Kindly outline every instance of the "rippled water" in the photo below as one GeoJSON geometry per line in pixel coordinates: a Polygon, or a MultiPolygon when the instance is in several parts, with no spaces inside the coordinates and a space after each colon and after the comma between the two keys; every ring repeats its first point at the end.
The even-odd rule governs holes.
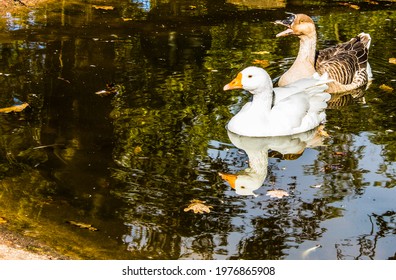
{"type": "Polygon", "coordinates": [[[396,258],[395,155],[396,65],[388,61],[396,55],[396,2],[376,1],[356,1],[351,5],[334,1],[242,1],[196,1],[181,0],[177,1],[108,1],[107,7],[96,7],[83,1],[62,1],[40,7],[6,14],[0,19],[0,107],[7,107],[27,101],[30,106],[21,113],[0,114],[0,214],[7,222],[1,226],[38,238],[71,258],[94,259],[383,259],[396,258]],[[249,98],[241,91],[225,92],[221,89],[242,69],[249,65],[263,66],[275,81],[292,64],[298,49],[297,38],[274,38],[283,28],[272,24],[273,20],[285,18],[286,12],[305,12],[313,17],[318,29],[319,48],[345,41],[363,31],[371,34],[370,62],[374,76],[373,84],[357,98],[345,97],[341,102],[335,102],[326,110],[327,120],[324,129],[329,135],[318,145],[306,144],[306,138],[258,139],[254,141],[226,133],[225,124],[249,98]],[[241,195],[219,176],[219,172],[232,174],[249,173],[248,161],[258,155],[258,184],[250,195],[241,195]],[[193,199],[204,201],[211,213],[197,214],[185,210],[193,199]],[[268,190],[284,190],[289,195],[278,199],[268,196],[268,190]],[[115,93],[105,96],[94,94],[110,85],[115,85],[115,93]]]}

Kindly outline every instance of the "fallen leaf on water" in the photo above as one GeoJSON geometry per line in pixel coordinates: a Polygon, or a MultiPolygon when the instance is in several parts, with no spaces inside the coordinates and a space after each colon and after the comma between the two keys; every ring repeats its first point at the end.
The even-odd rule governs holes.
{"type": "Polygon", "coordinates": [[[130,21],[134,19],[132,18],[130,18],[122,17],[122,20],[125,21],[130,21]]]}
{"type": "Polygon", "coordinates": [[[271,63],[267,60],[262,60],[256,59],[253,61],[253,65],[254,64],[258,65],[264,68],[269,66],[270,64],[271,63]]]}
{"type": "Polygon", "coordinates": [[[357,5],[344,2],[340,2],[339,5],[341,5],[349,7],[357,10],[361,8],[357,5]]]}
{"type": "Polygon", "coordinates": [[[389,63],[396,64],[396,58],[389,58],[389,63]]]}
{"type": "Polygon", "coordinates": [[[334,151],[334,155],[337,156],[344,156],[348,154],[345,152],[336,151],[335,153],[334,151]]]}
{"type": "Polygon", "coordinates": [[[98,5],[92,5],[93,8],[100,10],[112,10],[115,8],[112,6],[106,6],[102,5],[104,6],[98,5]]]}
{"type": "Polygon", "coordinates": [[[11,106],[12,107],[0,108],[0,113],[5,113],[16,112],[20,112],[24,110],[25,108],[29,106],[29,104],[27,103],[23,103],[23,104],[11,106]]]}
{"type": "Polygon", "coordinates": [[[58,77],[58,79],[70,84],[71,82],[68,80],[64,78],[60,77],[58,77]]]}
{"type": "Polygon", "coordinates": [[[312,185],[311,188],[321,188],[322,186],[322,184],[318,184],[316,185],[312,185]]]}
{"type": "Polygon", "coordinates": [[[78,227],[83,229],[87,229],[91,231],[97,231],[98,229],[94,227],[91,226],[93,225],[82,223],[83,222],[69,221],[67,222],[70,223],[70,224],[78,227]]]}
{"type": "Polygon", "coordinates": [[[377,1],[369,0],[365,0],[364,2],[375,5],[378,5],[379,3],[377,1]]]}
{"type": "Polygon", "coordinates": [[[328,133],[324,130],[324,125],[320,125],[317,130],[317,134],[318,132],[319,136],[326,137],[330,137],[328,133]]]}
{"type": "Polygon", "coordinates": [[[8,222],[5,218],[1,217],[0,218],[0,224],[4,224],[8,222]]]}
{"type": "Polygon", "coordinates": [[[379,88],[385,91],[392,92],[393,90],[393,88],[387,85],[383,84],[379,87],[379,88]]]}
{"type": "Polygon", "coordinates": [[[142,152],[142,148],[140,146],[136,146],[134,149],[134,154],[140,154],[138,153],[142,152]]]}
{"type": "Polygon", "coordinates": [[[289,196],[289,193],[283,190],[269,190],[271,191],[267,191],[266,196],[270,196],[272,198],[283,198],[285,196],[289,196]]]}
{"type": "Polygon", "coordinates": [[[257,52],[253,52],[251,53],[257,55],[270,54],[270,52],[268,51],[258,51],[257,52]]]}
{"type": "Polygon", "coordinates": [[[212,206],[208,206],[204,204],[206,202],[196,199],[192,199],[194,200],[191,200],[189,205],[183,210],[186,212],[192,210],[195,214],[200,213],[198,214],[203,214],[204,212],[209,213],[210,213],[210,208],[214,208],[212,206]]]}
{"type": "Polygon", "coordinates": [[[95,94],[102,96],[107,96],[113,94],[117,94],[120,88],[120,86],[116,84],[112,83],[108,83],[110,84],[106,84],[106,88],[102,90],[95,92],[95,94]]]}

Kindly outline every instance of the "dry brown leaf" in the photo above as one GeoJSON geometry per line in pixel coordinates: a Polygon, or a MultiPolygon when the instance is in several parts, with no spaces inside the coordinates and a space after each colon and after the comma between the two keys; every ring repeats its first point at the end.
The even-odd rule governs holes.
{"type": "Polygon", "coordinates": [[[0,108],[0,113],[5,113],[16,112],[20,112],[22,111],[27,107],[30,105],[28,103],[24,103],[20,105],[15,105],[10,107],[2,108],[0,108]]]}
{"type": "Polygon", "coordinates": [[[322,137],[326,137],[326,138],[330,137],[328,133],[325,130],[325,129],[324,125],[320,125],[319,127],[318,125],[317,131],[318,135],[322,137]]]}
{"type": "Polygon", "coordinates": [[[183,210],[186,212],[192,210],[195,214],[199,213],[200,214],[206,213],[210,213],[210,208],[214,208],[212,206],[208,206],[204,204],[206,202],[196,199],[192,199],[194,200],[191,200],[189,205],[183,210]]]}
{"type": "Polygon", "coordinates": [[[113,83],[108,83],[110,84],[106,84],[106,88],[102,90],[96,92],[94,93],[103,97],[104,96],[112,95],[113,94],[117,94],[119,89],[119,86],[113,83]]]}
{"type": "Polygon", "coordinates": [[[265,68],[269,66],[270,64],[269,60],[262,60],[256,59],[253,61],[253,65],[254,64],[261,66],[263,68],[265,68]]]}
{"type": "Polygon", "coordinates": [[[138,153],[142,152],[142,148],[140,146],[136,146],[134,149],[134,154],[140,154],[138,153]]]}
{"type": "Polygon", "coordinates": [[[112,6],[92,5],[93,8],[100,10],[112,10],[115,8],[112,6]]]}
{"type": "Polygon", "coordinates": [[[361,8],[357,5],[344,2],[341,2],[338,4],[352,8],[357,10],[361,8]]]}
{"type": "Polygon", "coordinates": [[[396,58],[389,58],[389,63],[396,64],[396,58]]]}
{"type": "Polygon", "coordinates": [[[379,87],[379,88],[385,91],[392,92],[393,90],[393,88],[387,85],[383,84],[379,87]]]}
{"type": "Polygon", "coordinates": [[[255,51],[257,52],[252,52],[252,54],[257,55],[271,54],[270,53],[269,51],[255,51]]]}
{"type": "Polygon", "coordinates": [[[272,198],[283,198],[285,196],[289,196],[289,193],[283,190],[270,190],[269,192],[268,190],[266,195],[271,197],[272,198]]]}
{"type": "Polygon", "coordinates": [[[97,231],[98,229],[94,227],[92,227],[92,225],[79,222],[73,221],[68,221],[69,224],[70,222],[70,224],[78,227],[83,229],[87,229],[91,231],[97,231]]]}

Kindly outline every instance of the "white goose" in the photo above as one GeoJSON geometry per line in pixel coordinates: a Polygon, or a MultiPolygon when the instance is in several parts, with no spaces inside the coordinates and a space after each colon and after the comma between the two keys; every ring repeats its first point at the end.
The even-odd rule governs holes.
{"type": "Polygon", "coordinates": [[[285,87],[279,87],[273,88],[272,81],[267,72],[262,68],[251,66],[240,72],[235,79],[228,84],[224,86],[224,90],[239,89],[244,89],[250,92],[253,96],[253,100],[245,104],[242,108],[228,123],[227,129],[234,133],[245,136],[256,137],[292,135],[310,130],[316,127],[324,121],[326,116],[324,110],[327,106],[327,102],[330,98],[330,94],[324,92],[327,88],[327,74],[320,77],[316,74],[311,78],[302,79],[285,87]]]}

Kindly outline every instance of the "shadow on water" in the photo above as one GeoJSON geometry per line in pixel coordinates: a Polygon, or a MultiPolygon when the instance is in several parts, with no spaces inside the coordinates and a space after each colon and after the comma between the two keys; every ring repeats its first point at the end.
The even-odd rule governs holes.
{"type": "Polygon", "coordinates": [[[388,59],[395,56],[396,2],[380,1],[357,1],[346,6],[336,1],[200,1],[125,1],[108,1],[108,6],[94,6],[83,1],[63,1],[5,14],[0,18],[0,107],[10,107],[18,100],[30,104],[23,112],[0,114],[0,215],[6,222],[1,225],[39,239],[71,258],[94,259],[382,259],[395,258],[395,222],[395,109],[396,67],[388,59]],[[225,128],[227,122],[247,100],[248,96],[241,92],[224,93],[222,87],[236,73],[248,65],[265,66],[271,77],[277,77],[291,66],[299,48],[297,38],[274,38],[279,29],[272,21],[284,18],[285,12],[305,12],[313,17],[318,29],[318,48],[345,41],[363,31],[369,33],[373,39],[369,59],[375,78],[367,90],[336,98],[327,111],[325,129],[329,135],[320,146],[298,147],[299,157],[288,157],[271,150],[254,195],[239,195],[217,173],[236,174],[248,167],[248,152],[231,141],[225,128]],[[194,198],[212,207],[210,213],[198,214],[184,210],[194,198]],[[106,97],[95,94],[107,85],[116,84],[116,91],[106,97]],[[289,195],[281,198],[267,197],[267,190],[282,189],[289,195]]]}

